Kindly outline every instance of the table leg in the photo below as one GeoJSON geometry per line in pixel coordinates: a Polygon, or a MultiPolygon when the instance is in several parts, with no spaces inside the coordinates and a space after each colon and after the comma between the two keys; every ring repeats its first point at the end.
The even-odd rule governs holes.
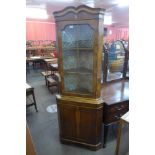
{"type": "Polygon", "coordinates": [[[46,86],[48,85],[47,80],[47,76],[45,76],[45,80],[46,86]]]}
{"type": "Polygon", "coordinates": [[[35,67],[35,62],[33,60],[33,70],[35,67]]]}
{"type": "Polygon", "coordinates": [[[104,125],[104,135],[103,144],[103,148],[107,147],[106,146],[107,138],[108,137],[109,125],[104,125]]]}
{"type": "Polygon", "coordinates": [[[38,111],[37,106],[34,93],[34,89],[32,94],[33,94],[34,105],[36,110],[37,113],[38,111]]]}
{"type": "Polygon", "coordinates": [[[26,62],[26,73],[29,73],[29,62],[26,62]]]}

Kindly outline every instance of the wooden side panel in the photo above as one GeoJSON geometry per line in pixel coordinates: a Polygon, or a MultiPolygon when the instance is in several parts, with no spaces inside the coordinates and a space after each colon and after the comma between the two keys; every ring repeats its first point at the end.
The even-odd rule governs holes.
{"type": "Polygon", "coordinates": [[[36,155],[35,148],[34,147],[30,133],[30,132],[27,126],[26,127],[26,155],[36,155]]]}

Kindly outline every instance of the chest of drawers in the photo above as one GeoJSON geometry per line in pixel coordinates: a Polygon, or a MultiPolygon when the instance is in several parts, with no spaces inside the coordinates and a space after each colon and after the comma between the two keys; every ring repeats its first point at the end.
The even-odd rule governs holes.
{"type": "Polygon", "coordinates": [[[106,83],[102,85],[101,95],[104,102],[103,109],[103,116],[104,134],[104,139],[103,137],[104,142],[103,147],[107,146],[106,145],[107,138],[109,125],[110,125],[118,121],[122,115],[129,111],[129,92],[128,94],[129,86],[129,82],[126,78],[125,80],[122,80],[109,83],[106,83]]]}
{"type": "Polygon", "coordinates": [[[125,100],[125,101],[118,102],[110,105],[106,103],[104,103],[103,118],[103,123],[106,124],[110,124],[114,122],[119,120],[120,117],[128,111],[129,111],[129,100],[125,100]]]}

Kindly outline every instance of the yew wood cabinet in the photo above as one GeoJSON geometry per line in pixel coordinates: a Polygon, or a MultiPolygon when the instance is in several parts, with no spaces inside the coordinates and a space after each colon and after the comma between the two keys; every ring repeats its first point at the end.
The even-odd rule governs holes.
{"type": "Polygon", "coordinates": [[[78,144],[89,148],[93,150],[96,150],[102,146],[101,137],[102,139],[102,124],[103,102],[101,98],[101,62],[102,58],[103,36],[103,29],[104,9],[96,8],[91,8],[83,5],[76,7],[68,7],[60,11],[54,13],[55,20],[56,24],[57,36],[57,50],[59,54],[58,57],[58,65],[60,76],[60,93],[57,97],[58,113],[60,134],[60,138],[61,142],[66,143],[78,144]]]}
{"type": "Polygon", "coordinates": [[[103,89],[101,85],[101,64],[102,58],[103,36],[103,30],[104,9],[96,8],[91,8],[83,5],[76,7],[68,7],[60,11],[54,12],[55,22],[56,22],[57,38],[58,64],[58,68],[60,76],[59,83],[60,90],[60,94],[56,96],[58,111],[59,130],[60,138],[61,143],[68,143],[77,145],[84,146],[92,150],[96,150],[102,147],[102,141],[103,135],[102,129],[104,108],[103,107],[104,102],[103,100],[101,88],[103,89]]]}

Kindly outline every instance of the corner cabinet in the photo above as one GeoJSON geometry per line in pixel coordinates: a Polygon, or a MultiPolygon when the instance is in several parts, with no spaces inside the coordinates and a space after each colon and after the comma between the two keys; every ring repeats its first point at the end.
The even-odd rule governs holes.
{"type": "Polygon", "coordinates": [[[96,150],[101,147],[102,120],[102,116],[103,106],[102,101],[100,97],[101,91],[101,62],[102,58],[103,36],[103,31],[104,29],[103,24],[104,10],[99,8],[91,8],[83,5],[76,8],[74,7],[68,7],[60,11],[53,13],[55,18],[57,34],[57,48],[59,55],[58,63],[60,75],[60,94],[56,96],[58,108],[58,113],[60,133],[60,138],[61,142],[66,143],[70,143],[82,145],[87,147],[93,150],[96,150]]]}

